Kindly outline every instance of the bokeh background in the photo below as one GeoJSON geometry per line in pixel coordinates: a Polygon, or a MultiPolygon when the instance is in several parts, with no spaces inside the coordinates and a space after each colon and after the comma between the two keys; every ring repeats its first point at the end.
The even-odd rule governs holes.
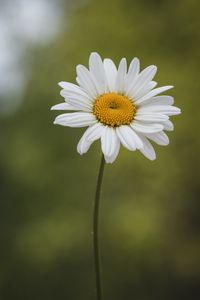
{"type": "Polygon", "coordinates": [[[72,129],[52,125],[57,112],[51,112],[49,107],[62,101],[57,84],[61,80],[75,82],[75,66],[80,63],[87,65],[90,52],[97,51],[104,57],[111,57],[117,64],[123,56],[130,62],[134,56],[139,56],[143,68],[151,63],[159,67],[156,79],[160,85],[174,84],[175,88],[170,92],[175,98],[175,104],[182,108],[182,115],[174,118],[175,131],[170,133],[170,146],[166,147],[155,146],[158,160],[150,162],[138,152],[131,153],[122,148],[116,163],[106,166],[101,206],[101,247],[103,274],[104,300],[159,300],[200,299],[200,248],[199,149],[199,117],[200,21],[199,16],[200,2],[193,0],[109,0],[70,1],[66,0],[1,0],[0,23],[0,183],[0,299],[5,300],[41,300],[48,299],[91,300],[95,299],[94,277],[91,232],[93,200],[97,174],[101,155],[98,141],[84,157],[77,154],[76,147],[84,129],[72,129]]]}

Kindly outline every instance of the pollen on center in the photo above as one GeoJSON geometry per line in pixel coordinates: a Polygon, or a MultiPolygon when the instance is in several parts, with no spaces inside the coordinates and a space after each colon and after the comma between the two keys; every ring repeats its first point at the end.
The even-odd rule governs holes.
{"type": "Polygon", "coordinates": [[[128,125],[133,121],[136,111],[136,109],[133,103],[128,97],[112,92],[113,93],[108,93],[104,94],[97,98],[95,102],[94,103],[93,109],[93,113],[99,121],[105,125],[116,127],[122,125],[128,125]]]}

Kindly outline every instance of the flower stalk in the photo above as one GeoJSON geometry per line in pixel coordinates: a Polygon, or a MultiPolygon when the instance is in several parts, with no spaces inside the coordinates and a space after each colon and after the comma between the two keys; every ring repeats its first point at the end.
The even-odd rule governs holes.
{"type": "Polygon", "coordinates": [[[99,214],[100,202],[101,190],[103,175],[104,171],[105,161],[103,154],[102,156],[99,171],[96,188],[94,203],[93,218],[93,240],[94,260],[95,273],[96,287],[96,292],[97,300],[102,300],[102,293],[101,272],[100,254],[99,241],[99,214]]]}

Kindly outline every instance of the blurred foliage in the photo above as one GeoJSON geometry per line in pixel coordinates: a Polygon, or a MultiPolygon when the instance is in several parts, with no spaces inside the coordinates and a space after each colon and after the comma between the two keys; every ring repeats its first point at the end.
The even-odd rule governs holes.
{"type": "Polygon", "coordinates": [[[76,145],[84,130],[66,128],[52,125],[56,112],[49,112],[50,106],[62,101],[57,83],[62,80],[75,82],[75,66],[79,63],[87,65],[89,52],[96,51],[104,57],[111,57],[117,64],[123,55],[130,62],[135,55],[141,58],[142,68],[153,63],[159,67],[156,78],[160,85],[172,84],[176,87],[172,92],[176,102],[183,112],[181,116],[174,118],[175,131],[169,134],[171,143],[167,148],[156,146],[157,160],[151,163],[138,152],[132,153],[122,149],[116,163],[106,166],[101,207],[101,248],[103,268],[104,299],[124,300],[135,299],[140,300],[163,299],[197,299],[199,294],[200,267],[199,168],[199,91],[200,37],[199,31],[200,21],[199,17],[200,3],[194,0],[171,1],[157,0],[131,0],[99,1],[88,1],[74,12],[55,40],[42,48],[32,47],[28,56],[31,73],[23,103],[18,112],[1,120],[0,174],[1,180],[0,223],[0,296],[2,300],[15,300],[95,299],[93,262],[91,238],[91,218],[95,185],[100,156],[100,146],[98,141],[83,158],[76,153],[76,145]]]}

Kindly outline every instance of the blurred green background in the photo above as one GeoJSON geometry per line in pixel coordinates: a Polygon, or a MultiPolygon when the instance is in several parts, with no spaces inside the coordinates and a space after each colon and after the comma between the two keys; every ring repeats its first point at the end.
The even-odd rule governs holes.
{"type": "Polygon", "coordinates": [[[101,251],[102,255],[104,300],[159,300],[200,299],[200,246],[199,153],[199,104],[200,34],[200,1],[188,0],[165,1],[161,0],[70,1],[22,0],[1,0],[0,26],[1,50],[0,66],[1,72],[0,97],[1,124],[0,167],[1,188],[0,211],[0,299],[5,300],[42,300],[46,299],[93,300],[95,295],[91,229],[94,191],[101,153],[99,143],[94,144],[86,155],[80,157],[75,148],[84,130],[66,128],[53,125],[53,120],[58,113],[49,111],[52,105],[62,102],[57,83],[61,80],[75,82],[75,66],[80,63],[87,65],[90,52],[97,51],[104,57],[111,57],[117,64],[123,56],[130,62],[134,56],[140,57],[142,68],[151,64],[159,66],[156,78],[160,86],[171,84],[175,86],[171,93],[175,98],[175,104],[182,109],[182,115],[174,118],[175,131],[170,133],[170,146],[166,147],[155,146],[158,160],[150,162],[138,152],[132,153],[122,148],[116,163],[106,166],[101,206],[101,251]]]}

